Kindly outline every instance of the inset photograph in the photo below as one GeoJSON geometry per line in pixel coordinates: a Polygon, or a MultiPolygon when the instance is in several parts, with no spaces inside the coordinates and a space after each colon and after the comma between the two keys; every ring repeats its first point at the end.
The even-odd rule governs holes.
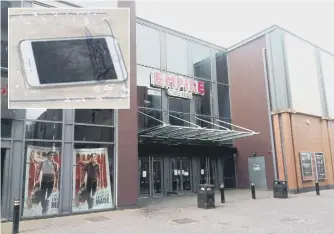
{"type": "Polygon", "coordinates": [[[130,51],[130,10],[126,8],[88,9],[59,8],[55,9],[9,8],[8,13],[8,104],[10,109],[44,108],[51,109],[94,109],[98,108],[105,109],[130,109],[130,87],[129,83],[130,51]]]}

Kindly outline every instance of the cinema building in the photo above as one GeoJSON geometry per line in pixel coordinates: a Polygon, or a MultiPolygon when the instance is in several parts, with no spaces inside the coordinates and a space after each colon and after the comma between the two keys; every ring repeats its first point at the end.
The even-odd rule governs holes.
{"type": "MultiPolygon", "coordinates": [[[[25,204],[30,193],[27,189],[31,184],[32,166],[28,159],[32,150],[54,149],[57,153],[57,162],[60,167],[58,193],[52,198],[56,201],[50,216],[92,211],[83,206],[79,209],[75,200],[81,175],[77,168],[76,152],[93,152],[95,148],[104,158],[100,163],[106,183],[104,194],[112,194],[105,206],[94,207],[93,211],[135,207],[139,199],[153,197],[196,193],[198,184],[205,183],[213,184],[217,189],[222,182],[226,188],[248,188],[253,181],[258,189],[271,189],[274,178],[287,179],[290,192],[304,192],[313,189],[314,180],[319,179],[322,189],[333,187],[334,115],[333,55],[276,26],[270,28],[227,49],[218,46],[136,17],[134,2],[121,1],[112,3],[119,7],[131,7],[131,108],[127,110],[11,110],[7,109],[6,90],[7,79],[6,70],[6,60],[1,60],[2,105],[1,110],[1,205],[2,220],[10,220],[13,198],[19,198],[25,204]],[[298,59],[302,50],[303,60],[298,59]]],[[[23,1],[21,7],[65,7],[83,7],[71,2],[23,1]]],[[[28,205],[22,205],[22,216],[28,218],[45,216],[35,204],[36,212],[28,205]]],[[[0,43],[5,44],[7,40],[4,35],[0,43]]],[[[2,26],[2,32],[6,32],[6,28],[2,26]]]]}

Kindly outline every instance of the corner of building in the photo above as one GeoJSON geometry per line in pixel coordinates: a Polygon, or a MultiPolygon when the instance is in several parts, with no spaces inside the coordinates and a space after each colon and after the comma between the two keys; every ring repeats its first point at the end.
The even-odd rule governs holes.
{"type": "Polygon", "coordinates": [[[234,144],[238,151],[236,162],[238,187],[241,188],[249,186],[253,162],[256,157],[259,161],[264,161],[265,168],[264,173],[264,178],[259,179],[263,189],[271,188],[274,177],[274,167],[272,155],[273,151],[271,142],[270,121],[268,110],[267,90],[266,83],[265,67],[263,51],[266,47],[266,41],[264,34],[228,52],[228,71],[231,84],[231,109],[233,124],[240,125],[261,133],[249,138],[235,140],[234,144]]]}

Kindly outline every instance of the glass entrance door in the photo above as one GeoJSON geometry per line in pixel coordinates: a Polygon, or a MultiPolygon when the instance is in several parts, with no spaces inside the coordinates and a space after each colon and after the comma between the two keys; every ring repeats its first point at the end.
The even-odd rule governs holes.
{"type": "Polygon", "coordinates": [[[192,184],[191,179],[192,181],[191,161],[189,158],[183,157],[176,157],[170,159],[171,167],[172,188],[172,193],[178,193],[191,192],[192,190],[192,184]]]}
{"type": "Polygon", "coordinates": [[[140,173],[139,177],[140,197],[153,197],[160,196],[163,194],[162,187],[163,189],[162,180],[162,159],[160,158],[150,157],[146,157],[144,158],[139,158],[139,173],[140,173]]]}
{"type": "Polygon", "coordinates": [[[203,184],[210,184],[215,186],[216,188],[217,184],[217,162],[216,158],[205,157],[200,159],[200,183],[203,184]]]}
{"type": "Polygon", "coordinates": [[[140,190],[140,197],[149,197],[150,195],[150,175],[149,164],[149,159],[148,157],[146,158],[140,158],[139,161],[139,171],[140,175],[139,176],[140,180],[139,184],[140,190]]]}

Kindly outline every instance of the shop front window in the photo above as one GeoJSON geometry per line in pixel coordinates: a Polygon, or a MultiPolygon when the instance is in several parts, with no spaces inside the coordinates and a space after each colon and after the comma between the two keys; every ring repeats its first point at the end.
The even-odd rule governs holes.
{"type": "Polygon", "coordinates": [[[210,80],[211,80],[211,49],[202,45],[198,44],[199,43],[190,42],[190,47],[192,58],[194,77],[210,80]]]}
{"type": "Polygon", "coordinates": [[[24,199],[22,211],[24,217],[30,217],[50,215],[59,214],[60,188],[60,183],[61,147],[61,142],[57,142],[31,141],[27,140],[26,142],[24,154],[25,160],[25,165],[23,197],[24,199]]]}
{"type": "Polygon", "coordinates": [[[114,137],[115,133],[114,124],[114,110],[75,110],[74,142],[73,163],[73,190],[72,211],[75,212],[113,208],[114,206],[114,181],[114,137]]]}
{"type": "Polygon", "coordinates": [[[213,125],[211,124],[212,122],[212,117],[210,116],[203,116],[200,115],[196,116],[198,119],[196,119],[196,124],[202,127],[207,128],[213,128],[213,125]]]}
{"type": "Polygon", "coordinates": [[[83,123],[97,125],[114,125],[114,110],[112,109],[92,109],[88,110],[84,109],[76,109],[75,112],[75,122],[78,123],[83,123]]]}
{"type": "Polygon", "coordinates": [[[30,121],[26,121],[25,124],[26,130],[25,135],[26,139],[32,139],[51,140],[61,140],[62,138],[62,123],[50,122],[30,121]]]}
{"type": "Polygon", "coordinates": [[[114,129],[110,127],[91,126],[79,125],[75,125],[74,132],[74,140],[77,141],[89,141],[108,142],[113,143],[114,141],[114,129]]]}
{"type": "Polygon", "coordinates": [[[179,74],[186,75],[188,74],[187,55],[187,42],[186,40],[179,37],[168,34],[166,34],[166,43],[167,65],[167,71],[179,74]]]}
{"type": "Polygon", "coordinates": [[[138,125],[139,131],[142,130],[146,129],[156,126],[163,124],[159,121],[162,121],[162,111],[160,110],[150,109],[140,108],[138,114],[138,125]],[[140,113],[141,112],[143,113],[140,113]]]}
{"type": "Polygon", "coordinates": [[[9,119],[7,119],[1,118],[1,138],[11,138],[12,126],[12,124],[13,120],[9,119]]]}
{"type": "Polygon", "coordinates": [[[139,64],[155,68],[160,68],[160,33],[158,30],[139,24],[137,24],[136,28],[137,62],[139,64]]]}
{"type": "Polygon", "coordinates": [[[218,83],[229,84],[228,75],[227,58],[227,56],[225,52],[217,52],[215,55],[216,63],[216,67],[217,81],[218,83]]]}
{"type": "Polygon", "coordinates": [[[230,118],[231,115],[230,110],[230,105],[229,90],[229,86],[218,84],[217,83],[218,97],[218,102],[219,112],[219,116],[223,118],[230,118]]]}
{"type": "Polygon", "coordinates": [[[195,110],[196,114],[205,115],[211,115],[211,82],[204,82],[205,92],[205,93],[203,96],[199,95],[194,95],[193,97],[195,101],[195,110]]]}
{"type": "Polygon", "coordinates": [[[150,76],[151,72],[156,72],[157,70],[145,67],[138,65],[137,68],[137,100],[138,106],[143,107],[150,108],[161,109],[161,102],[162,98],[161,93],[161,89],[151,88],[150,83],[150,76]]]}
{"type": "Polygon", "coordinates": [[[27,120],[40,121],[62,121],[63,115],[63,110],[59,109],[27,109],[26,112],[26,118],[27,120]]]}
{"type": "Polygon", "coordinates": [[[109,144],[87,143],[74,143],[73,166],[73,201],[72,208],[73,212],[77,212],[91,210],[95,210],[111,208],[115,207],[114,200],[114,177],[115,173],[114,168],[114,145],[109,144]]]}
{"type": "Polygon", "coordinates": [[[169,112],[169,122],[171,125],[180,126],[189,126],[190,118],[190,114],[184,113],[173,112],[169,112]]]}
{"type": "Polygon", "coordinates": [[[173,112],[177,112],[190,113],[190,101],[189,99],[185,99],[179,98],[169,97],[168,100],[169,111],[173,112]]]}

